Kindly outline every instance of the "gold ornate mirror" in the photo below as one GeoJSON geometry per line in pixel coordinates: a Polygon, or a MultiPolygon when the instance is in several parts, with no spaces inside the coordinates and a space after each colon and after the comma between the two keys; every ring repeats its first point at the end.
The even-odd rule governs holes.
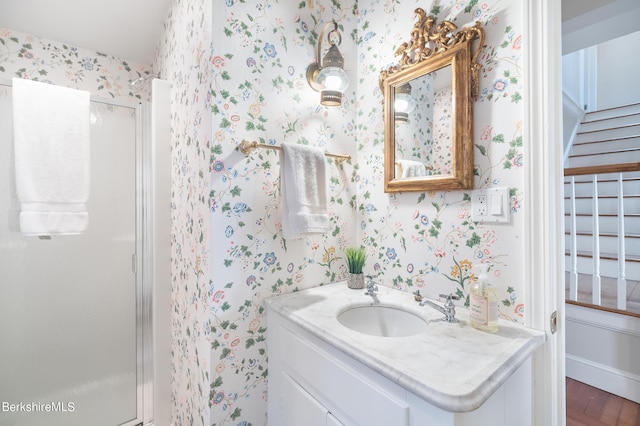
{"type": "Polygon", "coordinates": [[[418,19],[410,33],[411,40],[402,44],[395,52],[395,56],[400,57],[398,64],[380,72],[380,86],[384,96],[385,149],[384,192],[448,190],[473,188],[473,106],[478,94],[479,65],[477,59],[484,42],[484,31],[477,21],[474,26],[460,29],[449,20],[436,24],[435,17],[426,15],[423,9],[419,8],[414,11],[418,19]],[[473,42],[479,38],[478,46],[473,50],[473,42]]]}

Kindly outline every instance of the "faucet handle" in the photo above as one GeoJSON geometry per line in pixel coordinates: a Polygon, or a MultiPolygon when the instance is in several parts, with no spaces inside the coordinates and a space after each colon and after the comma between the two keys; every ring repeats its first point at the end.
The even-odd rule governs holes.
{"type": "Polygon", "coordinates": [[[460,300],[460,297],[451,293],[449,294],[440,294],[438,295],[442,298],[446,298],[446,301],[456,300],[460,300]]]}
{"type": "Polygon", "coordinates": [[[379,290],[374,280],[374,278],[378,278],[376,277],[378,276],[368,275],[366,277],[366,284],[367,290],[364,295],[375,296],[375,292],[379,290]]]}
{"type": "Polygon", "coordinates": [[[456,313],[455,305],[451,300],[460,300],[460,297],[451,293],[449,294],[440,294],[440,298],[441,297],[447,298],[444,304],[444,312],[446,321],[452,323],[456,323],[460,321],[455,317],[456,313]]]}

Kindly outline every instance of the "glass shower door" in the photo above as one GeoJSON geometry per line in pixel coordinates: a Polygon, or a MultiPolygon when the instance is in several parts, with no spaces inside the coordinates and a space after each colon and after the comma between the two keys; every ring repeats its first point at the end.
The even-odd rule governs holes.
{"type": "Polygon", "coordinates": [[[18,226],[19,203],[16,196],[13,152],[11,88],[0,85],[0,426],[140,425],[142,396],[140,329],[138,325],[138,283],[136,277],[136,108],[92,102],[90,198],[88,203],[89,227],[85,234],[42,238],[22,236],[18,226]]]}

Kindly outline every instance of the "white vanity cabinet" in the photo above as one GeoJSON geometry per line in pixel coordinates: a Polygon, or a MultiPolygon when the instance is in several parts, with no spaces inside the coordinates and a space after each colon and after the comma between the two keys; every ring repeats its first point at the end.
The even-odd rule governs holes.
{"type": "MultiPolygon", "coordinates": [[[[308,290],[267,300],[269,377],[268,388],[268,423],[272,426],[328,425],[361,426],[410,426],[440,425],[465,426],[490,424],[496,426],[531,425],[531,364],[528,358],[538,344],[531,345],[525,355],[515,348],[512,355],[500,353],[508,358],[506,378],[491,362],[469,363],[471,367],[458,363],[449,371],[439,371],[423,376],[419,371],[442,370],[447,363],[467,357],[482,357],[472,348],[468,354],[459,353],[461,346],[452,346],[458,353],[445,354],[441,346],[423,347],[424,342],[410,337],[400,338],[393,344],[388,344],[390,338],[365,338],[346,330],[336,321],[331,319],[335,312],[325,312],[326,306],[308,308],[331,299],[343,305],[335,307],[338,311],[354,304],[345,297],[362,297],[362,292],[343,292],[338,288],[330,295],[324,294],[327,290],[315,290],[303,295],[308,290]],[[451,382],[427,383],[423,377],[451,377],[451,382]],[[463,385],[477,382],[480,376],[480,385],[468,392],[463,385]],[[408,349],[401,345],[409,345],[415,351],[405,359],[408,349]],[[398,356],[389,353],[391,347],[398,347],[398,356]],[[464,407],[478,407],[470,411],[464,407]],[[512,359],[518,359],[516,366],[512,359]]],[[[433,334],[446,325],[432,323],[433,334]]],[[[392,297],[381,290],[380,299],[392,297]]],[[[534,333],[531,338],[545,340],[538,334],[534,333]]],[[[505,336],[512,338],[511,330],[505,330],[505,336]]],[[[444,328],[447,333],[454,329],[444,328]]]]}
{"type": "Polygon", "coordinates": [[[314,339],[301,329],[278,316],[270,313],[268,322],[269,374],[269,424],[281,426],[294,425],[325,425],[317,420],[325,413],[331,413],[340,424],[349,425],[408,425],[409,408],[402,390],[397,386],[380,380],[361,366],[347,360],[344,356],[331,350],[327,345],[314,339]]]}
{"type": "Polygon", "coordinates": [[[343,425],[325,407],[303,388],[290,376],[286,372],[282,372],[281,381],[279,382],[281,386],[280,400],[281,406],[280,411],[282,415],[280,423],[282,424],[316,426],[332,426],[343,425]]]}

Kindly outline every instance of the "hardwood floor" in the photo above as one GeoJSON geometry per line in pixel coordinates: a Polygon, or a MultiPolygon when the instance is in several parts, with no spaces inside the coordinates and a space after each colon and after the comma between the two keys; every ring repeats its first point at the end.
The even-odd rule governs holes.
{"type": "Polygon", "coordinates": [[[569,378],[566,378],[566,396],[567,426],[640,426],[640,405],[636,403],[587,385],[569,378]]]}

